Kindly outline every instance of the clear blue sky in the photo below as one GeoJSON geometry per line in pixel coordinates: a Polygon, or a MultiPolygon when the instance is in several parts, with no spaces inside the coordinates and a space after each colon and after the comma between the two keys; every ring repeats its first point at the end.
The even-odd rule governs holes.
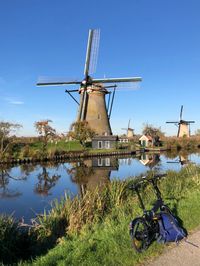
{"type": "Polygon", "coordinates": [[[121,127],[126,127],[129,119],[136,133],[141,133],[144,123],[149,123],[160,128],[169,135],[176,135],[177,128],[172,124],[164,124],[168,120],[175,120],[179,118],[180,106],[184,105],[183,118],[196,121],[191,128],[193,134],[200,125],[200,72],[200,0],[194,0],[100,0],[0,0],[0,120],[22,123],[24,128],[20,131],[20,135],[34,135],[35,131],[33,125],[35,121],[48,118],[53,120],[53,126],[60,132],[67,132],[71,122],[76,118],[76,104],[66,95],[64,87],[36,87],[36,83],[39,76],[76,78],[83,79],[83,74],[86,48],[89,28],[100,28],[101,34],[98,62],[94,78],[113,77],[142,76],[143,80],[139,89],[131,92],[117,92],[111,122],[113,133],[122,133],[121,127]]]}

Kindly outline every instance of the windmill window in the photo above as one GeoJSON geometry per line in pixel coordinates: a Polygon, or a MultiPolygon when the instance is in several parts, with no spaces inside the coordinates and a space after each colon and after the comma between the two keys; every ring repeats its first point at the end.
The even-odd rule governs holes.
{"type": "Polygon", "coordinates": [[[105,148],[108,149],[110,148],[110,141],[105,141],[105,148]]]}
{"type": "Polygon", "coordinates": [[[141,157],[142,160],[146,160],[147,158],[146,159],[146,154],[144,152],[141,157]]]}
{"type": "Polygon", "coordinates": [[[98,160],[98,166],[102,166],[103,165],[103,161],[100,157],[98,160]]]}
{"type": "Polygon", "coordinates": [[[106,158],[105,160],[105,164],[106,166],[110,166],[110,158],[106,158]]]}
{"type": "Polygon", "coordinates": [[[102,149],[102,141],[98,141],[98,148],[101,149],[102,149]]]}
{"type": "Polygon", "coordinates": [[[98,114],[98,119],[101,119],[101,114],[98,114]]]}

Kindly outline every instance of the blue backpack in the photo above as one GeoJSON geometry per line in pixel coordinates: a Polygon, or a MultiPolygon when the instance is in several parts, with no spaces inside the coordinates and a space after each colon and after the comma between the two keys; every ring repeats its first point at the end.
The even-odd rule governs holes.
{"type": "Polygon", "coordinates": [[[157,240],[158,243],[175,242],[179,243],[178,242],[187,236],[187,234],[184,230],[179,224],[177,219],[170,213],[165,212],[161,212],[159,216],[160,216],[158,220],[159,226],[159,234],[157,240]]]}

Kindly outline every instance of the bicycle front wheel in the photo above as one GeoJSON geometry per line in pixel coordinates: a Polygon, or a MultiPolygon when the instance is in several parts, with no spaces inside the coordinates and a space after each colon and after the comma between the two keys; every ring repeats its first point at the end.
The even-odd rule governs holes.
{"type": "Polygon", "coordinates": [[[132,245],[135,250],[140,253],[148,248],[149,244],[149,233],[148,226],[144,218],[142,217],[137,217],[139,218],[135,218],[131,223],[130,228],[130,234],[132,242],[132,245]]]}

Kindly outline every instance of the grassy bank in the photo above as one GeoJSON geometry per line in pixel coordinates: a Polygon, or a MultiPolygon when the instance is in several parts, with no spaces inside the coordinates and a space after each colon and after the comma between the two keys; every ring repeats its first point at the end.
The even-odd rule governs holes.
{"type": "MultiPolygon", "coordinates": [[[[101,150],[103,149],[91,149],[91,142],[87,143],[86,147],[81,146],[79,141],[71,141],[59,140],[52,142],[48,142],[44,153],[43,147],[44,143],[38,138],[16,138],[14,142],[10,145],[3,157],[2,161],[11,162],[14,160],[22,160],[26,159],[35,160],[41,160],[47,158],[53,159],[57,156],[62,156],[70,153],[75,154],[73,153],[81,154],[86,153],[90,155],[97,154],[101,153],[108,154],[112,152],[122,152],[139,150],[142,147],[140,147],[138,139],[136,139],[128,143],[117,143],[116,148],[111,150],[109,149],[101,150]]],[[[150,147],[149,149],[157,150],[160,151],[160,149],[164,150],[168,150],[177,151],[184,150],[188,152],[198,152],[200,147],[200,137],[194,136],[195,137],[186,138],[166,137],[162,139],[162,143],[161,147],[150,147]]]]}
{"type": "MultiPolygon", "coordinates": [[[[20,265],[135,265],[156,255],[162,251],[163,246],[155,243],[143,254],[138,254],[133,251],[131,247],[128,227],[131,220],[142,213],[138,205],[138,200],[135,194],[128,190],[127,187],[132,181],[114,181],[101,188],[91,191],[87,191],[83,198],[76,197],[72,199],[68,197],[62,199],[60,203],[54,202],[53,207],[50,213],[37,218],[34,224],[35,226],[27,231],[20,227],[10,218],[1,217],[0,236],[1,249],[0,260],[10,264],[22,260],[27,262],[20,263],[20,265]]],[[[200,168],[192,165],[177,173],[169,171],[167,177],[159,181],[159,186],[163,198],[177,216],[183,221],[183,225],[189,232],[200,225],[200,213],[199,209],[200,205],[200,168]]],[[[150,209],[155,199],[152,189],[148,184],[142,189],[142,197],[146,206],[150,209]]]]}
{"type": "MultiPolygon", "coordinates": [[[[32,158],[36,158],[36,159],[44,156],[43,152],[42,154],[42,149],[43,143],[39,141],[32,141],[34,142],[26,143],[16,143],[12,148],[12,156],[10,157],[17,159],[22,159],[27,157],[32,158]]],[[[77,141],[71,141],[67,142],[63,141],[59,141],[52,143],[49,142],[47,145],[46,156],[51,156],[60,155],[67,152],[72,151],[82,151],[83,149],[79,142],[77,141]]],[[[9,155],[10,154],[6,155],[9,156],[9,155]]]]}

